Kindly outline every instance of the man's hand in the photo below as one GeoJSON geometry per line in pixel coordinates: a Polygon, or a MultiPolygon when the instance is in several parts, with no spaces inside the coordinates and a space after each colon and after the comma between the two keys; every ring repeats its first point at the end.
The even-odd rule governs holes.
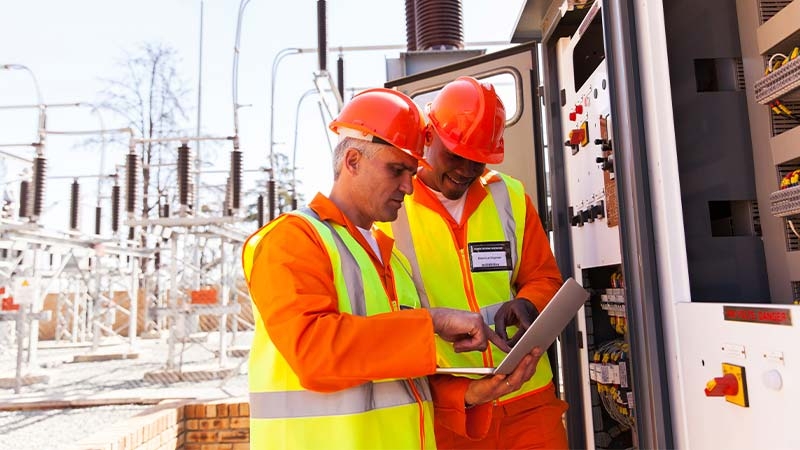
{"type": "Polygon", "coordinates": [[[465,404],[472,405],[476,405],[492,401],[517,390],[535,374],[536,368],[543,351],[539,347],[535,347],[527,356],[526,354],[511,374],[506,375],[500,374],[484,378],[471,381],[465,394],[465,404]]]}
{"type": "Polygon", "coordinates": [[[497,311],[494,318],[496,332],[511,348],[515,345],[537,317],[539,313],[534,304],[526,299],[518,298],[504,303],[497,311]],[[517,332],[509,339],[507,332],[508,326],[514,326],[518,327],[517,332]]]}
{"type": "Polygon", "coordinates": [[[492,342],[501,349],[507,352],[510,348],[483,320],[482,316],[477,313],[447,308],[429,308],[429,312],[433,320],[434,332],[447,342],[452,342],[455,352],[478,351],[484,351],[488,346],[488,341],[492,342]]]}

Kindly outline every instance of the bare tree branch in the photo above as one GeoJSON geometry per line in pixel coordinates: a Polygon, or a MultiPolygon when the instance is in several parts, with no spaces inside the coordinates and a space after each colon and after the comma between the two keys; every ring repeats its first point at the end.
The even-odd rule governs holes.
{"type": "MultiPolygon", "coordinates": [[[[189,89],[187,82],[181,79],[177,70],[181,59],[175,50],[161,43],[143,43],[125,54],[118,63],[119,75],[113,78],[103,80],[105,85],[98,105],[114,114],[135,132],[135,137],[154,139],[177,136],[177,130],[189,129],[186,111],[189,89]]],[[[138,155],[141,177],[139,186],[141,198],[139,214],[144,219],[152,217],[164,197],[168,203],[176,196],[168,194],[175,189],[174,167],[153,170],[152,163],[160,159],[163,149],[169,148],[171,144],[144,142],[135,149],[138,155]]],[[[146,247],[156,243],[146,242],[148,233],[142,233],[142,245],[146,247]]],[[[169,163],[175,162],[173,156],[169,163]]],[[[168,158],[174,155],[167,153],[168,158]]]]}

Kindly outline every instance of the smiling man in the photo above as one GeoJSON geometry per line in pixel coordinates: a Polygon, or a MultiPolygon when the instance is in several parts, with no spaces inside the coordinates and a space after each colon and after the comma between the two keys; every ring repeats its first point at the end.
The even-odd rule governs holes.
{"type": "MultiPolygon", "coordinates": [[[[495,324],[495,331],[512,346],[561,286],[561,276],[536,211],[521,182],[486,167],[504,161],[505,108],[492,86],[470,77],[461,77],[445,85],[428,107],[429,128],[426,132],[426,164],[422,165],[415,179],[413,194],[408,197],[396,221],[389,224],[398,248],[409,260],[423,306],[456,308],[481,313],[489,324],[495,324]],[[518,331],[509,338],[506,326],[514,326],[518,331]]],[[[555,396],[551,367],[545,354],[522,378],[505,380],[494,377],[479,379],[460,377],[446,380],[454,397],[463,392],[467,409],[477,405],[491,405],[492,419],[490,425],[473,423],[474,430],[488,430],[481,440],[466,439],[454,430],[447,419],[463,414],[462,410],[436,409],[436,438],[439,449],[490,449],[567,448],[566,432],[560,419],[567,405],[555,396]]],[[[493,345],[482,354],[476,352],[456,354],[445,345],[440,345],[440,365],[454,367],[494,366],[505,357],[505,351],[493,345]]],[[[433,385],[444,382],[432,378],[433,385]]]]}

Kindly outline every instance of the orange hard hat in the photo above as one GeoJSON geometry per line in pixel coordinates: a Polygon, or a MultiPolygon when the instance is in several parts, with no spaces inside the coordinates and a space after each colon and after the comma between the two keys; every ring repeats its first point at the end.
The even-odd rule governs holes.
{"type": "Polygon", "coordinates": [[[363,91],[355,95],[342,109],[337,118],[332,121],[329,126],[332,131],[339,134],[391,145],[418,159],[423,158],[425,124],[423,116],[418,106],[406,95],[398,91],[385,88],[371,88],[363,91]]]}
{"type": "Polygon", "coordinates": [[[494,164],[502,162],[504,157],[504,146],[503,135],[505,124],[505,108],[491,84],[481,83],[474,78],[463,76],[447,84],[427,107],[427,111],[431,124],[446,147],[452,152],[469,160],[485,163],[494,164]]]}

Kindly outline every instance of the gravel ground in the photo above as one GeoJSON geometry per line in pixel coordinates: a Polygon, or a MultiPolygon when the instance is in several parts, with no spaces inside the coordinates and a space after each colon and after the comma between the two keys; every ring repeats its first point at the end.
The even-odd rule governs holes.
{"type": "MultiPolygon", "coordinates": [[[[230,356],[222,367],[230,372],[228,379],[211,379],[207,376],[192,377],[197,381],[168,382],[165,376],[179,371],[167,369],[168,341],[164,339],[138,339],[132,350],[128,343],[101,346],[94,354],[88,346],[54,345],[50,342],[42,342],[38,350],[37,363],[22,372],[31,376],[44,376],[48,381],[21,387],[20,393],[15,393],[13,388],[0,388],[0,450],[25,450],[68,449],[76,442],[90,435],[102,427],[129,418],[150,407],[157,399],[180,398],[213,399],[243,397],[247,395],[246,355],[230,356]],[[76,356],[130,353],[138,353],[138,358],[90,362],[73,362],[76,356]],[[65,404],[91,406],[64,408],[65,404]],[[134,400],[144,402],[150,404],[136,404],[134,400]]],[[[221,367],[218,356],[219,336],[211,332],[202,343],[178,344],[175,348],[174,369],[181,368],[180,372],[219,371],[221,367]]],[[[16,365],[16,348],[7,341],[0,344],[0,378],[5,383],[14,381],[16,365]]],[[[238,333],[237,341],[227,344],[236,349],[245,349],[252,339],[252,333],[238,333]]]]}
{"type": "Polygon", "coordinates": [[[0,442],[0,450],[61,450],[69,447],[70,443],[76,442],[86,437],[94,430],[99,430],[120,420],[133,416],[149,407],[145,405],[121,405],[89,408],[78,408],[51,410],[13,411],[0,411],[0,428],[3,432],[0,442]],[[91,427],[87,427],[87,423],[91,423],[91,427]]]}

